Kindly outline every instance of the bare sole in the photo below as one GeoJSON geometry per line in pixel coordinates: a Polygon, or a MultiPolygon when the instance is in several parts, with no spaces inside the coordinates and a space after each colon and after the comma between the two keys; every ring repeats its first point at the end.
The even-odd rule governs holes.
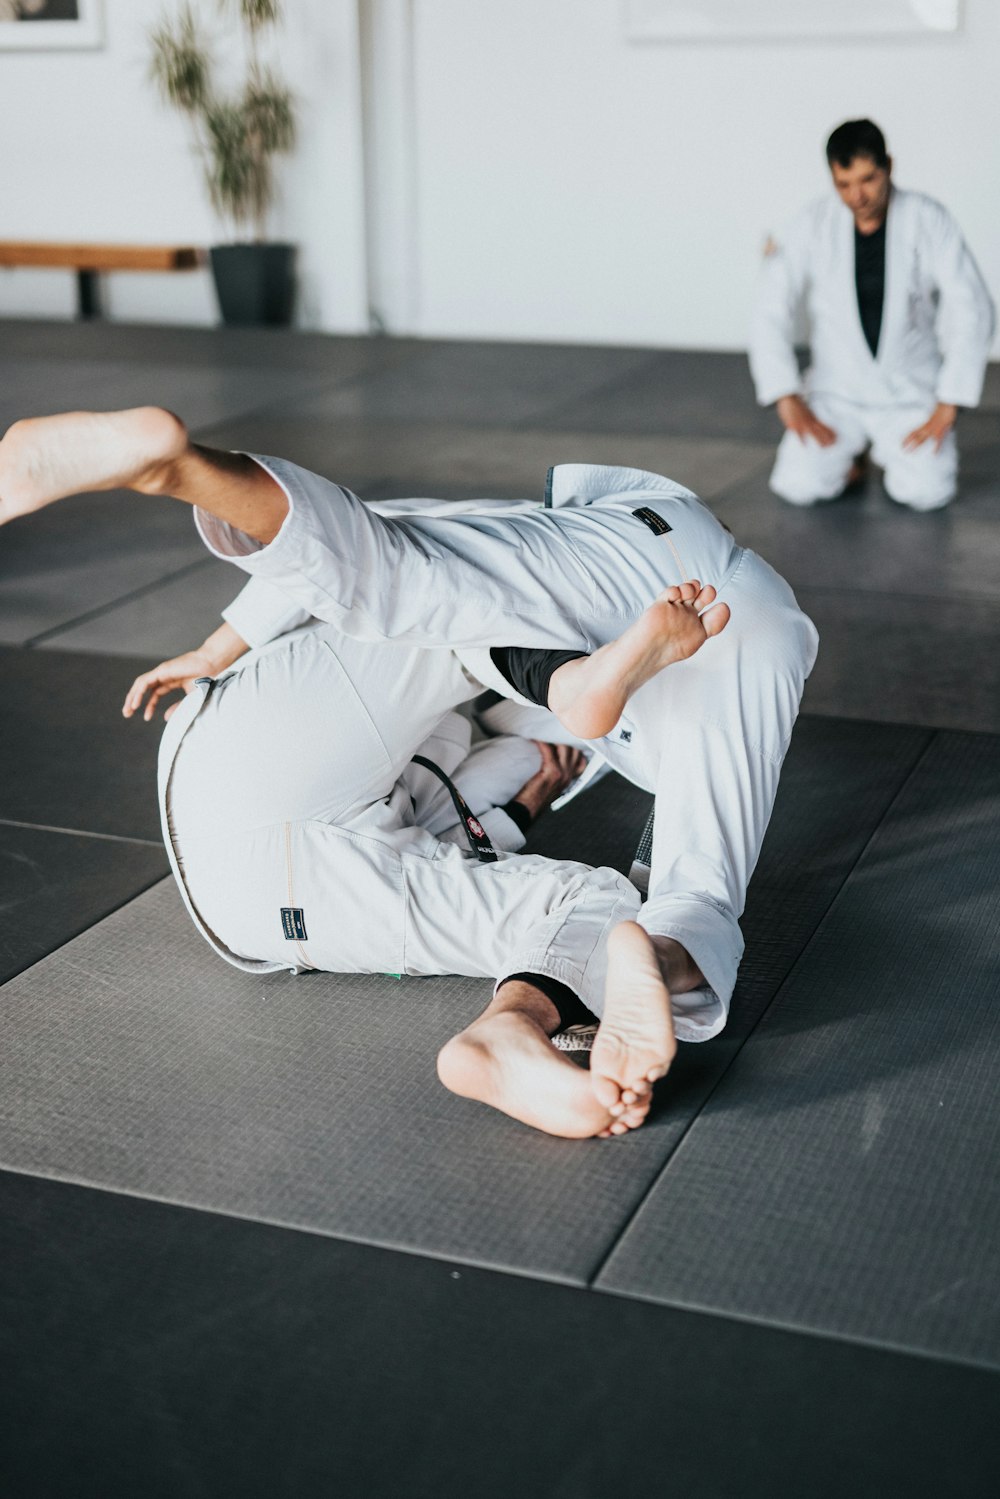
{"type": "Polygon", "coordinates": [[[549,706],[569,731],[582,739],[597,739],[611,732],[619,720],[629,699],[642,685],[670,665],[690,657],[728,624],[730,612],[727,604],[712,605],[716,596],[714,587],[693,582],[666,590],[618,639],[598,649],[592,655],[567,664],[551,678],[549,706]]]}
{"type": "Polygon", "coordinates": [[[595,1098],[587,1073],[554,1049],[543,1029],[529,1018],[513,1011],[482,1018],[446,1044],[438,1058],[438,1074],[443,1084],[453,1093],[485,1103],[538,1130],[565,1138],[584,1138],[623,1132],[630,1127],[623,1118],[617,1118],[595,1098]]]}
{"type": "Polygon", "coordinates": [[[636,922],[623,922],[616,927],[608,939],[608,974],[603,1017],[591,1051],[590,1079],[595,1096],[602,1106],[613,1109],[647,1100],[653,1083],[667,1073],[676,1051],[669,989],[664,981],[652,939],[636,922]]]}
{"type": "Polygon", "coordinates": [[[149,482],[187,449],[187,432],[182,422],[170,412],[153,406],[108,413],[77,412],[16,422],[0,441],[0,524],[42,508],[71,494],[132,487],[149,482]]]}

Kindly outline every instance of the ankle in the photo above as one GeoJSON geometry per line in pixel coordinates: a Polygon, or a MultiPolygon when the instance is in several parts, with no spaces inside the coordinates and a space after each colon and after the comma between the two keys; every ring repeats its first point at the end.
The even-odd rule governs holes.
{"type": "Polygon", "coordinates": [[[686,949],[674,939],[659,935],[653,935],[652,939],[665,983],[670,991],[677,994],[688,992],[704,985],[705,981],[703,974],[686,949]]]}
{"type": "Polygon", "coordinates": [[[561,1019],[557,1007],[549,997],[534,985],[519,979],[512,979],[502,984],[481,1019],[489,1019],[501,1015],[515,1014],[530,1020],[539,1026],[550,1036],[561,1027],[561,1019]]]}
{"type": "Polygon", "coordinates": [[[181,466],[177,460],[173,459],[149,465],[139,473],[131,487],[137,492],[153,496],[175,497],[181,490],[180,475],[181,466]]]}

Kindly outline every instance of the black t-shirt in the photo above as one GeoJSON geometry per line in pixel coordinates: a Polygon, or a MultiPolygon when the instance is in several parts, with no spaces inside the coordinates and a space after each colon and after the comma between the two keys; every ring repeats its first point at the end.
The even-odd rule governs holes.
{"type": "Polygon", "coordinates": [[[860,319],[865,338],[874,358],[877,353],[883,310],[885,283],[885,262],[886,220],[874,233],[863,236],[856,227],[854,233],[856,291],[860,319]]]}

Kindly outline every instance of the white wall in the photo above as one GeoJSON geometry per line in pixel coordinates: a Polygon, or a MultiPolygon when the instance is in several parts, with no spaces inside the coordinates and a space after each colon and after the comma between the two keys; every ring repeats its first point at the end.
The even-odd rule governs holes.
{"type": "MultiPolygon", "coordinates": [[[[105,46],[97,51],[0,51],[0,233],[4,238],[209,244],[221,237],[206,200],[182,117],[161,105],[146,77],[149,30],[167,7],[167,0],[105,0],[105,46]]],[[[300,100],[301,142],[293,159],[279,163],[281,194],[272,232],[300,244],[300,321],[306,326],[345,332],[367,329],[357,23],[355,0],[289,0],[281,63],[300,100]]],[[[213,324],[218,319],[208,271],[181,275],[120,274],[106,279],[105,303],[110,316],[124,319],[213,324]]],[[[64,271],[0,271],[0,315],[69,315],[76,304],[72,274],[64,271]]],[[[214,23],[215,1],[195,8],[214,23]]]]}
{"type": "Polygon", "coordinates": [[[414,0],[419,294],[413,330],[424,334],[741,348],[761,242],[802,204],[828,188],[823,146],[830,129],[846,118],[869,114],[883,126],[896,159],[898,181],[942,198],[961,223],[995,295],[1000,292],[997,186],[1000,182],[1000,4],[995,0],[966,0],[963,30],[951,35],[818,42],[627,44],[618,0],[504,0],[503,4],[471,4],[466,0],[414,0]]]}
{"type": "MultiPolygon", "coordinates": [[[[961,221],[995,294],[1000,292],[1000,243],[996,207],[1000,167],[1000,2],[966,0],[963,30],[953,35],[879,40],[634,44],[624,41],[620,0],[288,0],[283,64],[302,101],[302,145],[286,167],[275,232],[300,243],[303,284],[300,322],[334,332],[366,329],[368,291],[390,330],[417,334],[741,348],[761,242],[806,200],[828,188],[822,145],[833,124],[868,112],[886,128],[900,181],[941,197],[961,221]],[[359,9],[365,23],[367,70],[359,67],[359,9]],[[368,130],[367,246],[362,114],[368,130]]],[[[167,0],[105,0],[107,43],[99,52],[0,52],[0,232],[5,237],[211,243],[217,236],[179,116],[160,105],[145,79],[148,32],[167,0]]],[[[115,276],[109,285],[112,317],[210,323],[217,318],[207,272],[186,276],[115,276]]],[[[72,279],[65,272],[0,272],[0,315],[68,314],[73,306],[72,279]]]]}

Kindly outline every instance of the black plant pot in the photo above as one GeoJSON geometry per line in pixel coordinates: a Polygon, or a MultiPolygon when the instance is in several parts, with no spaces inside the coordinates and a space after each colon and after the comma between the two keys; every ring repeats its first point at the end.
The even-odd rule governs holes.
{"type": "Polygon", "coordinates": [[[295,295],[295,279],[294,274],[295,246],[289,244],[263,243],[212,246],[209,252],[218,299],[224,323],[228,325],[287,325],[291,322],[295,295]]]}

